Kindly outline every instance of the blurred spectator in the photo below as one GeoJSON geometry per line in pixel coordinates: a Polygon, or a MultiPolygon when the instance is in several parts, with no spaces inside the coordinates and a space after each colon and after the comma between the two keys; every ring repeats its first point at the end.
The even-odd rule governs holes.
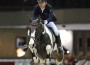
{"type": "Polygon", "coordinates": [[[64,65],[69,65],[69,63],[68,59],[64,59],[64,65]]]}
{"type": "Polygon", "coordinates": [[[69,61],[69,65],[75,65],[75,63],[76,63],[74,59],[70,59],[69,61]]]}
{"type": "Polygon", "coordinates": [[[75,65],[76,62],[74,56],[70,54],[69,57],[69,65],[75,65]]]}

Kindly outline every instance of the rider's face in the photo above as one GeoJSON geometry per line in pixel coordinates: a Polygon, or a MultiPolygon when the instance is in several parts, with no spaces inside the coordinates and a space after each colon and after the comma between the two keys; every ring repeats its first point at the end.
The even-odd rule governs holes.
{"type": "Polygon", "coordinates": [[[44,8],[46,6],[46,2],[42,2],[38,3],[40,8],[44,8]]]}

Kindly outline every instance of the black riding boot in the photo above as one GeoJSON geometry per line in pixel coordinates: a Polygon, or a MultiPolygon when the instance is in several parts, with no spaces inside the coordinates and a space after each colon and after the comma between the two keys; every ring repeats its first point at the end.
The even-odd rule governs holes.
{"type": "Polygon", "coordinates": [[[56,37],[56,41],[58,49],[60,46],[61,48],[61,42],[60,35],[59,35],[57,36],[56,37]]]}
{"type": "Polygon", "coordinates": [[[61,42],[60,35],[58,35],[57,37],[56,35],[56,40],[57,46],[59,53],[62,53],[61,42]]]}

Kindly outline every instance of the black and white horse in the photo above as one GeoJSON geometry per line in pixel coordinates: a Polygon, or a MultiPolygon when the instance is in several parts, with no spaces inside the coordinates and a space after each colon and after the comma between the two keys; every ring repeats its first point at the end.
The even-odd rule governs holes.
{"type": "MultiPolygon", "coordinates": [[[[55,38],[53,33],[44,23],[43,25],[43,20],[39,19],[37,20],[37,24],[31,24],[32,26],[36,26],[36,28],[33,32],[28,35],[30,35],[29,46],[30,50],[32,54],[32,57],[34,64],[37,64],[35,65],[40,64],[38,65],[43,64],[50,65],[51,61],[51,58],[55,58],[56,60],[56,65],[60,65],[63,61],[64,56],[64,52],[61,53],[63,54],[59,54],[58,52],[57,45],[55,42],[55,38]]],[[[31,20],[30,18],[30,22],[34,22],[31,20]]]]}

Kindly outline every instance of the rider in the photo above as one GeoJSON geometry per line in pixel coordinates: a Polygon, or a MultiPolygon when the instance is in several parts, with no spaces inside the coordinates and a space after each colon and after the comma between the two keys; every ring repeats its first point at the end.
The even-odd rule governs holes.
{"type": "Polygon", "coordinates": [[[35,19],[36,21],[39,16],[40,16],[43,21],[44,19],[44,24],[45,24],[49,27],[51,27],[55,35],[57,46],[59,50],[60,53],[61,49],[61,42],[59,32],[55,24],[54,25],[54,21],[58,21],[57,20],[54,14],[53,13],[52,8],[50,4],[48,4],[46,0],[37,0],[38,4],[34,7],[33,18],[33,22],[35,19]]]}

